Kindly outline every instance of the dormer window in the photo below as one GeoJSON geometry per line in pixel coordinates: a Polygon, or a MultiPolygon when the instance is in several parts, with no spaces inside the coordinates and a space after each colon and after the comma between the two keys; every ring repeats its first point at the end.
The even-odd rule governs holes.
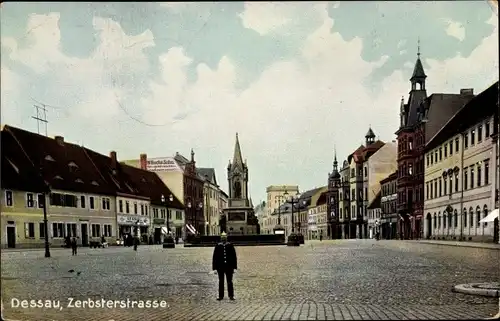
{"type": "Polygon", "coordinates": [[[76,179],[75,182],[78,183],[82,183],[83,184],[84,183],[83,180],[79,179],[76,179]]]}
{"type": "Polygon", "coordinates": [[[91,184],[95,186],[99,186],[99,185],[96,181],[92,181],[91,184]]]}
{"type": "Polygon", "coordinates": [[[54,177],[54,179],[61,180],[62,180],[64,179],[60,176],[58,175],[54,177]]]}
{"type": "Polygon", "coordinates": [[[48,154],[45,158],[45,160],[54,162],[55,160],[49,155],[48,154]]]}
{"type": "Polygon", "coordinates": [[[78,168],[78,164],[77,166],[74,162],[70,162],[68,165],[70,172],[75,172],[78,168]]]}
{"type": "Polygon", "coordinates": [[[147,181],[145,180],[147,179],[143,178],[140,180],[144,183],[147,181]]]}

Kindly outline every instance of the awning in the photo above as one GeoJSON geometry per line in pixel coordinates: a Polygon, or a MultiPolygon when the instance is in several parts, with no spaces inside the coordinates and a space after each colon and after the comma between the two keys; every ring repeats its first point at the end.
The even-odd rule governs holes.
{"type": "Polygon", "coordinates": [[[489,213],[486,217],[481,220],[480,219],[480,223],[483,223],[492,222],[497,218],[499,217],[499,209],[495,209],[489,213]]]}

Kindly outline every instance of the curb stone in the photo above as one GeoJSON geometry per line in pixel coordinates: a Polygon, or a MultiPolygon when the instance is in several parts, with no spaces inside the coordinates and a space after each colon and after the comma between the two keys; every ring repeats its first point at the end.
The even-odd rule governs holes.
{"type": "Polygon", "coordinates": [[[470,284],[461,284],[454,286],[453,291],[460,293],[492,297],[500,297],[500,283],[472,283],[470,284]]]}

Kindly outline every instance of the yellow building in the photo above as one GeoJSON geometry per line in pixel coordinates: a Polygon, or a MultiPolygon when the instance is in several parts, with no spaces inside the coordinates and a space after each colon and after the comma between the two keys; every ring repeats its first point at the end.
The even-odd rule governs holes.
{"type": "Polygon", "coordinates": [[[438,239],[484,241],[498,241],[498,215],[487,222],[482,221],[496,207],[495,196],[496,189],[497,147],[495,122],[494,118],[498,111],[497,101],[498,95],[498,82],[475,97],[453,116],[447,124],[427,143],[425,150],[425,169],[424,210],[425,216],[424,237],[438,239]]]}
{"type": "MultiPolygon", "coordinates": [[[[299,189],[298,185],[271,185],[266,188],[267,198],[266,207],[263,213],[261,220],[263,224],[261,227],[261,234],[272,234],[274,229],[278,224],[278,217],[275,215],[281,205],[285,203],[289,197],[294,196],[299,193],[299,189]]],[[[281,225],[285,224],[282,219],[281,225]]]]}

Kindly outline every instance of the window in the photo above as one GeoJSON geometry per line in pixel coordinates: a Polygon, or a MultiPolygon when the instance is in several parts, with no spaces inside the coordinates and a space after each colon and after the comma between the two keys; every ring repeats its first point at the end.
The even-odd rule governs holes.
{"type": "Polygon", "coordinates": [[[444,146],[444,156],[446,159],[447,155],[448,147],[446,143],[444,146]]]}
{"type": "Polygon", "coordinates": [[[13,192],[9,190],[6,190],[5,193],[5,202],[6,206],[10,206],[9,207],[13,206],[13,192]]]}
{"type": "Polygon", "coordinates": [[[94,237],[100,237],[101,235],[101,230],[100,232],[101,226],[98,224],[92,224],[91,227],[91,236],[94,237]]]}
{"type": "Polygon", "coordinates": [[[56,206],[67,207],[77,207],[77,197],[74,195],[69,194],[51,193],[50,196],[50,205],[56,206]]]}
{"type": "Polygon", "coordinates": [[[177,210],[176,213],[176,220],[182,220],[182,212],[177,210]]]}
{"type": "Polygon", "coordinates": [[[161,216],[159,216],[163,219],[165,219],[166,215],[166,210],[165,209],[161,209],[161,216]]]}
{"type": "Polygon", "coordinates": [[[86,206],[86,196],[82,195],[80,198],[80,206],[81,208],[85,208],[86,206]]]}
{"type": "Polygon", "coordinates": [[[434,183],[430,182],[430,196],[432,199],[434,194],[433,193],[433,184],[434,183]]]}
{"type": "Polygon", "coordinates": [[[351,192],[351,201],[355,201],[356,198],[355,189],[352,189],[351,192]]]}
{"type": "Polygon", "coordinates": [[[481,178],[482,170],[481,166],[482,168],[482,163],[480,162],[476,164],[477,168],[477,187],[480,187],[482,183],[481,178]]]}
{"type": "MultiPolygon", "coordinates": [[[[484,205],[483,212],[483,218],[485,218],[488,214],[488,209],[487,205],[484,205]]],[[[485,222],[483,223],[485,228],[486,226],[487,228],[487,224],[489,223],[485,222]]]]}
{"type": "Polygon", "coordinates": [[[442,219],[441,212],[439,212],[438,215],[438,228],[441,228],[441,223],[442,219]]]}
{"type": "Polygon", "coordinates": [[[438,161],[438,151],[436,150],[434,154],[434,160],[436,164],[438,161]]]}
{"type": "Polygon", "coordinates": [[[145,214],[147,217],[148,213],[148,207],[149,206],[145,205],[145,214]]]}
{"type": "Polygon", "coordinates": [[[409,175],[413,175],[413,166],[412,164],[408,164],[408,173],[409,175]]]}
{"type": "Polygon", "coordinates": [[[134,214],[138,214],[138,206],[137,202],[134,202],[134,214]]]}
{"type": "Polygon", "coordinates": [[[455,208],[453,220],[454,222],[454,227],[457,228],[458,224],[458,214],[456,209],[455,208]]]}
{"type": "Polygon", "coordinates": [[[90,196],[89,199],[89,205],[90,209],[95,209],[95,200],[93,196],[90,196]]]}
{"type": "Polygon", "coordinates": [[[458,172],[456,172],[455,175],[455,192],[458,192],[459,190],[459,181],[458,172]]]}
{"type": "MultiPolygon", "coordinates": [[[[167,220],[171,220],[172,218],[172,211],[171,209],[167,209],[166,212],[166,216],[167,220]]],[[[212,213],[216,212],[215,211],[215,209],[211,207],[211,209],[210,207],[212,213]]]]}
{"type": "Polygon", "coordinates": [[[122,213],[123,213],[123,201],[121,200],[119,200],[119,212],[122,213]]]}
{"type": "Polygon", "coordinates": [[[477,206],[476,211],[476,227],[480,227],[481,214],[481,210],[479,206],[477,206]]]}
{"type": "Polygon", "coordinates": [[[453,155],[453,142],[450,141],[449,146],[449,150],[450,156],[453,155]]]}
{"type": "Polygon", "coordinates": [[[467,227],[467,210],[465,207],[463,210],[463,221],[464,227],[467,227]]]}
{"type": "Polygon", "coordinates": [[[141,215],[144,215],[144,204],[141,204],[141,215]]]}
{"type": "Polygon", "coordinates": [[[470,141],[471,146],[473,146],[475,143],[475,130],[473,130],[475,129],[471,130],[470,141]]]}
{"type": "Polygon", "coordinates": [[[467,190],[468,186],[468,168],[464,168],[463,171],[463,176],[464,174],[463,180],[464,178],[463,186],[464,190],[467,190]]]}
{"type": "Polygon", "coordinates": [[[105,210],[110,210],[110,199],[106,197],[103,197],[102,200],[102,209],[105,210]]]}
{"type": "Polygon", "coordinates": [[[38,208],[43,208],[45,203],[44,194],[38,194],[37,197],[37,204],[38,208]]]}
{"type": "Polygon", "coordinates": [[[457,152],[458,154],[459,150],[459,138],[456,138],[455,141],[455,152],[457,152]]]}
{"type": "Polygon", "coordinates": [[[434,225],[434,229],[438,228],[437,227],[437,216],[435,212],[434,215],[434,223],[433,221],[434,225]]]}
{"type": "Polygon", "coordinates": [[[442,195],[442,180],[440,177],[439,182],[439,197],[443,196],[442,195]]]}
{"type": "Polygon", "coordinates": [[[453,181],[452,182],[453,178],[450,174],[449,179],[449,194],[452,195],[453,189],[452,191],[453,183],[452,185],[453,181]]]}
{"type": "Polygon", "coordinates": [[[426,162],[428,167],[430,164],[429,155],[426,156],[426,162]]]}
{"type": "Polygon", "coordinates": [[[489,124],[490,126],[489,122],[487,123],[485,123],[485,138],[488,138],[490,135],[490,128],[489,124]]]}
{"type": "Polygon", "coordinates": [[[77,237],[77,225],[74,223],[66,223],[66,236],[73,237],[77,237]]]}
{"type": "Polygon", "coordinates": [[[434,198],[437,198],[438,192],[438,187],[437,180],[438,179],[434,180],[434,198]]]}
{"type": "Polygon", "coordinates": [[[465,133],[463,137],[464,143],[464,148],[467,149],[469,144],[469,138],[468,133],[465,133]]]}
{"type": "Polygon", "coordinates": [[[368,172],[367,167],[364,167],[364,177],[367,177],[368,176],[368,172]]]}
{"type": "Polygon", "coordinates": [[[429,184],[427,181],[426,186],[426,199],[429,199],[429,184]]]}
{"type": "Polygon", "coordinates": [[[447,222],[447,214],[446,216],[445,212],[443,212],[443,228],[446,228],[447,222]]]}
{"type": "Polygon", "coordinates": [[[32,193],[26,193],[26,205],[29,209],[30,208],[34,207],[34,194],[32,193]]]}
{"type": "Polygon", "coordinates": [[[447,178],[445,178],[447,177],[443,178],[443,195],[447,195],[447,178]]]}
{"type": "Polygon", "coordinates": [[[439,161],[442,161],[442,149],[440,146],[439,151],[439,161]]]}
{"type": "Polygon", "coordinates": [[[488,185],[489,183],[489,160],[485,160],[484,165],[484,181],[485,185],[488,185]]]}
{"type": "Polygon", "coordinates": [[[473,189],[474,187],[474,166],[470,166],[470,188],[473,189]]]}
{"type": "Polygon", "coordinates": [[[40,239],[46,238],[45,237],[45,224],[42,222],[40,222],[39,225],[39,235],[40,239]]]}
{"type": "Polygon", "coordinates": [[[158,218],[158,209],[156,208],[154,208],[152,209],[153,213],[153,218],[158,218]]]}
{"type": "Polygon", "coordinates": [[[111,237],[112,235],[112,225],[108,224],[104,224],[103,227],[103,236],[107,237],[111,237]]]}
{"type": "Polygon", "coordinates": [[[64,224],[62,223],[52,223],[52,234],[54,238],[63,238],[64,236],[64,224]]]}
{"type": "Polygon", "coordinates": [[[34,238],[35,236],[35,223],[29,222],[30,223],[25,223],[25,238],[34,238]]]}
{"type": "Polygon", "coordinates": [[[479,144],[482,140],[482,125],[479,125],[477,131],[477,138],[479,144]]]}
{"type": "Polygon", "coordinates": [[[474,225],[474,214],[473,209],[474,208],[470,207],[469,212],[469,219],[470,227],[472,227],[473,229],[474,225]]]}
{"type": "Polygon", "coordinates": [[[126,201],[125,204],[125,213],[128,213],[126,214],[130,213],[130,206],[129,201],[126,201]]]}

